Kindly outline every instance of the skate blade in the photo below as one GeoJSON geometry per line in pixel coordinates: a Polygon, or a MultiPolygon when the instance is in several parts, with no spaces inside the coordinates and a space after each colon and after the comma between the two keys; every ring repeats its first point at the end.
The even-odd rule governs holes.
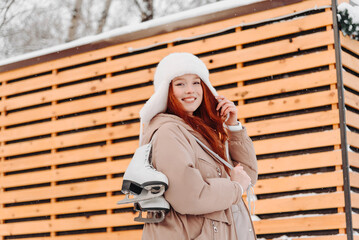
{"type": "Polygon", "coordinates": [[[144,189],[140,195],[134,195],[134,197],[133,198],[129,198],[129,194],[126,194],[126,195],[125,199],[118,201],[117,204],[121,204],[134,203],[138,202],[155,198],[161,196],[165,191],[165,186],[161,185],[160,188],[160,189],[157,193],[153,193],[144,189]]]}
{"type": "Polygon", "coordinates": [[[139,211],[139,216],[134,218],[134,221],[145,223],[158,223],[163,221],[165,217],[165,210],[160,210],[156,211],[148,211],[148,213],[153,213],[152,214],[152,217],[148,217],[148,215],[147,213],[147,217],[145,218],[142,217],[142,211],[139,211]]]}

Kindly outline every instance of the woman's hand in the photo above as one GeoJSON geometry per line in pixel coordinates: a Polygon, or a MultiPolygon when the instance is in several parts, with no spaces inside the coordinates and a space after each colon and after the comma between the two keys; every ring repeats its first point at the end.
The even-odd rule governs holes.
{"type": "Polygon", "coordinates": [[[231,180],[234,181],[239,182],[242,187],[244,192],[247,189],[251,182],[251,180],[247,173],[244,171],[243,167],[239,164],[231,170],[231,180]]]}
{"type": "Polygon", "coordinates": [[[218,110],[221,117],[227,117],[227,113],[228,114],[228,118],[226,122],[225,123],[226,125],[231,126],[237,125],[237,109],[233,102],[227,99],[223,96],[216,96],[217,101],[219,102],[216,108],[217,112],[218,110]]]}

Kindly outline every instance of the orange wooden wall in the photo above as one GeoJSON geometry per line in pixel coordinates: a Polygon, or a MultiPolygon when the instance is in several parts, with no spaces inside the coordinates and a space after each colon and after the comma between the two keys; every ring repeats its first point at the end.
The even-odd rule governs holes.
{"type": "MultiPolygon", "coordinates": [[[[230,19],[124,43],[47,62],[0,73],[0,239],[57,239],[61,240],[126,239],[140,239],[142,225],[133,221],[135,214],[130,205],[120,206],[115,203],[124,197],[120,192],[123,174],[138,143],[140,109],[153,92],[152,81],[155,65],[170,52],[187,51],[198,55],[211,71],[210,79],[219,92],[238,104],[239,115],[254,143],[258,159],[260,175],[254,190],[258,199],[255,204],[255,213],[261,220],[254,222],[258,238],[271,239],[283,236],[308,236],[309,240],[330,239],[338,240],[346,239],[346,226],[337,85],[331,0],[315,0],[302,2],[230,19]],[[142,48],[147,50],[128,53],[129,46],[133,49],[142,48]],[[178,38],[194,38],[190,41],[171,41],[178,38]]],[[[351,182],[353,211],[359,208],[359,61],[358,42],[342,37],[343,67],[351,71],[343,71],[347,109],[348,140],[350,147],[351,182]]],[[[353,214],[354,229],[359,229],[358,215],[353,214]]]]}
{"type": "Polygon", "coordinates": [[[351,171],[350,176],[351,196],[353,212],[353,228],[359,233],[359,159],[359,41],[354,41],[348,37],[344,37],[341,34],[341,49],[342,65],[343,69],[342,74],[343,74],[344,92],[345,114],[348,151],[348,159],[351,171]]]}

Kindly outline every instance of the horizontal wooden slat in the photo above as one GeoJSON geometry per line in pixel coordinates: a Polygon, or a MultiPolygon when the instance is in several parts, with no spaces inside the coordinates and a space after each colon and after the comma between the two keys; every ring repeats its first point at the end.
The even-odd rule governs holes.
{"type": "Polygon", "coordinates": [[[338,102],[337,94],[337,90],[329,90],[331,91],[326,91],[295,96],[277,99],[272,100],[253,103],[237,106],[239,118],[246,118],[267,115],[284,112],[317,107],[333,104],[338,102]]]}
{"type": "Polygon", "coordinates": [[[37,221],[21,223],[14,223],[4,224],[0,225],[0,236],[5,235],[26,234],[42,232],[75,230],[96,228],[100,228],[112,226],[119,226],[138,225],[142,225],[132,219],[137,215],[133,213],[121,213],[119,214],[103,215],[97,216],[85,217],[81,217],[66,219],[59,219],[48,221],[37,221]]]}
{"type": "Polygon", "coordinates": [[[359,229],[359,214],[354,213],[353,215],[352,213],[353,228],[355,229],[359,229]]]}
{"type": "MultiPolygon", "coordinates": [[[[83,106],[81,106],[81,102],[75,104],[70,102],[68,103],[64,103],[60,105],[57,105],[39,108],[34,111],[30,110],[12,114],[5,117],[0,115],[0,124],[7,125],[17,124],[39,120],[69,114],[78,112],[83,106]],[[36,112],[36,116],[32,115],[36,112]],[[71,110],[73,106],[73,110],[71,110]]],[[[111,111],[107,111],[109,115],[117,115],[117,119],[122,121],[131,120],[139,117],[139,112],[143,105],[137,105],[133,106],[120,108],[115,109],[111,111]]],[[[86,106],[90,110],[101,106],[92,106],[94,107],[86,106]]],[[[91,104],[96,102],[97,98],[92,98],[91,104]]],[[[82,102],[86,104],[85,106],[89,105],[88,100],[82,102]]]]}
{"type": "Polygon", "coordinates": [[[79,183],[75,183],[45,187],[30,189],[20,190],[5,192],[2,194],[2,198],[0,199],[0,203],[9,203],[29,201],[44,199],[66,197],[81,195],[109,192],[116,191],[120,191],[122,186],[122,178],[113,178],[115,179],[98,180],[79,183]]]}
{"type": "Polygon", "coordinates": [[[236,88],[232,88],[220,91],[222,95],[226,96],[232,100],[241,100],[262,97],[270,95],[279,94],[301,90],[306,89],[314,88],[328,85],[336,83],[336,74],[334,70],[327,71],[318,72],[297,76],[285,78],[278,80],[269,81],[260,83],[242,86],[236,88]]]}
{"type": "Polygon", "coordinates": [[[43,171],[18,174],[6,176],[2,179],[2,187],[7,188],[11,187],[43,183],[50,182],[63,181],[67,180],[85,178],[97,176],[113,174],[118,173],[124,173],[128,166],[129,161],[118,160],[118,161],[99,163],[90,164],[65,168],[61,168],[54,170],[51,169],[43,171]]]}
{"type": "Polygon", "coordinates": [[[139,128],[133,128],[125,126],[110,127],[112,128],[101,129],[83,132],[68,134],[51,138],[46,138],[24,142],[10,144],[2,147],[2,153],[5,155],[11,155],[20,154],[28,152],[33,152],[40,151],[48,149],[55,149],[69,147],[79,145],[89,144],[95,142],[99,142],[103,141],[129,137],[138,136],[139,132],[139,128]],[[18,149],[21,148],[21,151],[18,149]]]}
{"type": "MultiPolygon", "coordinates": [[[[170,39],[180,39],[186,37],[201,35],[207,33],[213,32],[236,25],[240,23],[247,23],[259,21],[265,19],[273,18],[299,11],[307,10],[309,8],[315,8],[323,6],[330,6],[330,0],[320,0],[315,2],[307,1],[296,4],[289,5],[285,7],[276,8],[271,10],[233,18],[226,20],[199,26],[174,32],[138,40],[128,43],[124,43],[90,52],[67,57],[33,66],[2,73],[0,75],[1,79],[12,79],[47,71],[50,69],[56,69],[78,64],[84,62],[91,61],[111,56],[128,52],[130,47],[133,49],[144,47],[161,42],[166,42],[170,39]]],[[[307,26],[315,28],[318,21],[322,26],[331,24],[323,21],[327,21],[328,17],[317,18],[317,21],[304,21],[296,26],[297,25],[292,25],[292,32],[288,32],[287,34],[305,30],[307,30],[307,26]]],[[[270,35],[274,33],[281,32],[286,28],[281,25],[276,27],[271,26],[271,29],[266,29],[257,36],[270,35]]],[[[254,41],[253,39],[249,39],[249,41],[254,41]]]]}
{"type": "Polygon", "coordinates": [[[344,36],[342,32],[338,32],[340,33],[340,40],[342,47],[343,47],[358,55],[359,55],[359,42],[352,39],[348,36],[344,36]]]}
{"type": "Polygon", "coordinates": [[[359,173],[357,172],[350,172],[349,175],[350,173],[349,177],[350,175],[350,185],[353,187],[359,188],[359,173]]]}
{"type": "Polygon", "coordinates": [[[346,121],[347,125],[352,127],[357,128],[359,129],[359,114],[357,114],[351,111],[347,111],[345,112],[346,116],[346,121]]]}
{"type": "Polygon", "coordinates": [[[343,180],[342,171],[335,171],[337,172],[332,172],[313,174],[307,174],[299,176],[283,177],[280,178],[266,179],[259,180],[256,184],[254,189],[256,194],[262,194],[273,193],[294,191],[310,189],[323,188],[330,187],[343,186],[343,180]]]}
{"type": "MultiPolygon", "coordinates": [[[[300,50],[305,50],[317,47],[328,45],[334,43],[333,34],[330,30],[325,32],[320,32],[315,34],[307,35],[289,39],[282,40],[275,42],[247,48],[240,49],[236,51],[214,55],[202,58],[202,59],[208,67],[209,69],[213,68],[217,68],[221,67],[235,63],[240,63],[262,59],[285,54],[298,52],[300,50]],[[313,37],[319,40],[317,41],[312,41],[313,37]]],[[[257,37],[258,32],[256,28],[255,33],[257,37]]],[[[327,12],[322,14],[328,14],[327,12]]],[[[272,25],[268,25],[267,28],[272,25]]]]}
{"type": "Polygon", "coordinates": [[[87,148],[77,149],[49,154],[44,154],[36,156],[24,157],[19,159],[15,159],[2,162],[0,162],[0,169],[5,172],[12,171],[19,171],[19,170],[36,168],[54,165],[73,163],[79,162],[87,160],[99,159],[108,157],[121,156],[126,155],[133,154],[138,146],[138,141],[137,140],[133,141],[123,142],[109,145],[98,146],[87,148]]]}
{"type": "Polygon", "coordinates": [[[263,63],[238,69],[215,73],[211,74],[211,80],[212,84],[216,85],[237,82],[265,77],[269,77],[274,75],[287,73],[290,72],[304,70],[309,68],[313,68],[335,63],[335,52],[332,50],[328,50],[330,51],[319,52],[311,54],[307,54],[302,56],[298,56],[277,61],[272,61],[267,63],[263,63]]]}
{"type": "Polygon", "coordinates": [[[133,204],[128,204],[118,205],[116,204],[118,201],[123,199],[123,196],[114,196],[110,197],[104,197],[94,198],[79,200],[65,201],[53,203],[45,203],[22,206],[4,208],[0,209],[0,219],[11,219],[33,217],[52,215],[76,213],[93,211],[97,211],[109,209],[125,208],[129,208],[133,207],[133,204]]]}
{"type": "MultiPolygon", "coordinates": [[[[113,89],[124,84],[120,81],[116,81],[116,78],[108,80],[108,79],[99,80],[91,82],[87,82],[70,86],[58,88],[37,93],[30,94],[23,96],[8,99],[4,101],[0,104],[0,108],[8,110],[21,108],[45,103],[64,99],[68,99],[76,97],[108,90],[113,89]]],[[[146,87],[139,87],[135,89],[138,94],[133,94],[134,90],[128,90],[122,91],[118,93],[110,94],[113,95],[121,95],[120,98],[122,97],[127,98],[127,102],[133,102],[142,100],[151,96],[153,92],[151,85],[146,87]]]]}
{"type": "Polygon", "coordinates": [[[348,159],[350,166],[352,166],[358,168],[359,168],[359,153],[354,152],[350,151],[348,153],[348,159]]]}
{"type": "Polygon", "coordinates": [[[315,133],[302,134],[293,136],[283,137],[271,139],[262,140],[254,141],[254,147],[257,155],[267,154],[271,153],[291,151],[298,150],[336,145],[340,144],[340,130],[334,130],[332,131],[327,131],[315,133]]]}
{"type": "Polygon", "coordinates": [[[352,208],[357,208],[358,210],[359,206],[359,194],[354,192],[351,192],[351,202],[352,208]]]}
{"type": "MultiPolygon", "coordinates": [[[[100,239],[109,240],[141,240],[142,234],[142,230],[125,230],[123,231],[118,231],[102,233],[79,234],[73,235],[56,236],[56,240],[96,240],[100,239]]],[[[30,238],[27,239],[31,240],[53,240],[53,238],[49,237],[38,237],[36,239],[30,238]]],[[[335,238],[334,240],[341,240],[343,239],[339,239],[335,238]]]]}
{"type": "MultiPolygon", "coordinates": [[[[343,78],[344,85],[354,90],[359,92],[359,77],[356,76],[348,72],[342,70],[343,78]]],[[[359,62],[359,59],[358,60],[359,62]]]]}
{"type": "Polygon", "coordinates": [[[313,231],[318,230],[328,230],[332,229],[345,228],[345,214],[335,214],[333,215],[328,215],[307,217],[280,219],[263,220],[254,222],[256,234],[284,233],[289,232],[313,231]]]}
{"type": "MultiPolygon", "coordinates": [[[[81,116],[76,116],[75,121],[73,118],[69,118],[59,119],[55,121],[43,122],[14,128],[6,129],[1,133],[0,137],[0,141],[9,141],[19,139],[29,138],[30,137],[43,135],[52,133],[56,133],[85,128],[116,122],[120,122],[124,120],[124,113],[128,108],[130,112],[132,107],[126,108],[121,111],[117,110],[108,110],[103,112],[93,113],[81,116]]],[[[139,123],[129,123],[122,126],[126,129],[123,136],[133,136],[133,132],[139,129],[139,123]]],[[[137,110],[136,106],[134,109],[137,110]]]]}
{"type": "Polygon", "coordinates": [[[344,91],[344,98],[345,104],[349,105],[349,106],[358,110],[359,110],[359,96],[353,93],[348,91],[344,91]]]}
{"type": "Polygon", "coordinates": [[[255,203],[255,214],[266,214],[288,212],[305,211],[312,210],[325,209],[343,207],[345,206],[344,196],[344,192],[335,192],[337,193],[321,194],[315,194],[308,196],[297,196],[289,197],[258,200],[255,203]]]}
{"type": "MultiPolygon", "coordinates": [[[[102,89],[114,87],[115,88],[128,87],[128,86],[146,83],[152,81],[154,68],[152,69],[139,70],[134,72],[104,78],[85,83],[77,83],[78,86],[84,86],[82,92],[91,90],[94,86],[98,89],[102,89]]],[[[7,84],[0,87],[0,96],[6,96],[18,93],[27,92],[36,89],[40,89],[53,86],[74,82],[77,78],[76,76],[66,79],[60,78],[55,74],[49,74],[47,75],[39,76],[29,79],[25,81],[21,81],[7,84]]],[[[102,75],[98,73],[96,76],[102,75]]],[[[73,93],[66,93],[69,94],[75,94],[73,93]]]]}
{"type": "Polygon", "coordinates": [[[341,155],[341,151],[337,150],[335,151],[325,152],[319,153],[300,155],[285,157],[267,159],[258,161],[258,166],[259,174],[266,174],[282,172],[294,171],[314,168],[318,168],[332,166],[337,166],[342,164],[341,155]]]}
{"type": "Polygon", "coordinates": [[[330,125],[335,124],[339,124],[339,114],[338,110],[329,110],[331,111],[326,111],[314,113],[304,114],[267,120],[244,123],[245,126],[249,135],[249,136],[253,136],[284,132],[317,127],[330,125]]]}
{"type": "Polygon", "coordinates": [[[359,134],[354,132],[348,131],[347,132],[347,138],[348,144],[351,146],[355,146],[353,147],[359,148],[359,134]]]}
{"type": "Polygon", "coordinates": [[[341,52],[342,56],[342,62],[343,66],[344,66],[352,70],[353,71],[358,72],[359,66],[359,58],[355,58],[355,57],[351,55],[346,52],[343,51],[341,52]]]}
{"type": "MultiPolygon", "coordinates": [[[[93,99],[87,99],[77,100],[73,102],[80,102],[85,105],[85,109],[78,108],[78,111],[82,111],[89,110],[89,102],[97,102],[101,105],[94,104],[93,108],[97,108],[105,106],[103,100],[107,99],[109,104],[115,105],[128,103],[146,100],[152,95],[153,91],[153,86],[148,86],[146,87],[138,88],[105,95],[98,96],[93,99]]],[[[77,86],[73,87],[69,87],[56,89],[49,91],[32,94],[8,100],[0,104],[1,109],[6,109],[7,111],[39,104],[47,103],[53,101],[67,98],[67,92],[71,92],[77,89],[77,86]]],[[[56,105],[61,109],[62,104],[56,105]]]]}

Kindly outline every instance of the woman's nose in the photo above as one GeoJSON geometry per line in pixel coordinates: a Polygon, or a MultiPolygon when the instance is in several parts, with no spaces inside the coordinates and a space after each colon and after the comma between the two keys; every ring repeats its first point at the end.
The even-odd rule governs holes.
{"type": "Polygon", "coordinates": [[[186,87],[186,93],[190,93],[194,92],[193,88],[189,83],[186,87]]]}

